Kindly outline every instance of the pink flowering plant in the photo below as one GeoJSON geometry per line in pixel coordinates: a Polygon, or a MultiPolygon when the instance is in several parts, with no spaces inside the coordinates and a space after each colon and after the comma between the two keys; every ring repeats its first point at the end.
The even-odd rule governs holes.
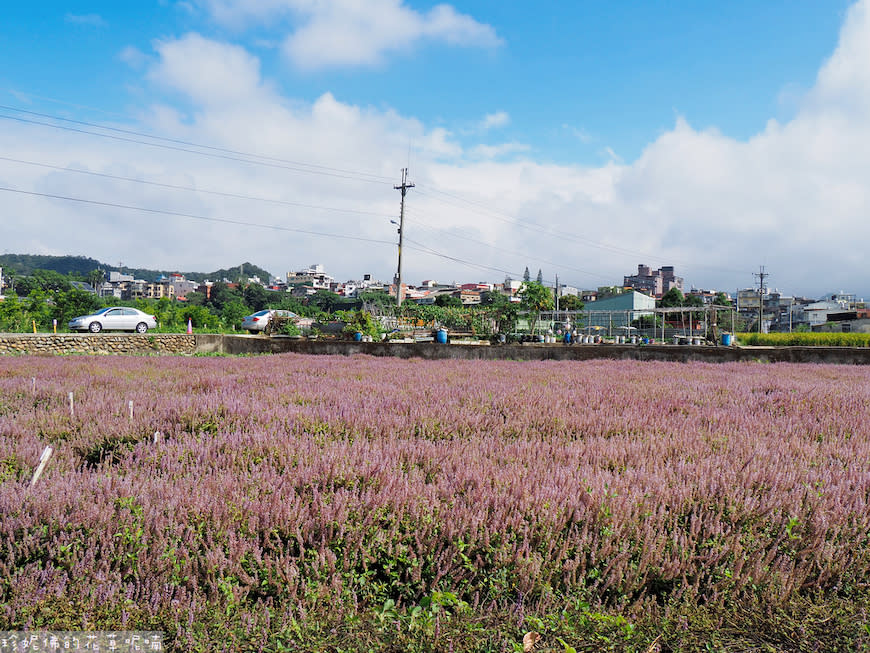
{"type": "Polygon", "coordinates": [[[613,362],[521,362],[438,361],[284,355],[252,358],[8,357],[0,359],[0,623],[8,630],[163,630],[169,650],[395,651],[516,651],[528,631],[540,634],[539,650],[748,650],[857,650],[868,645],[870,558],[870,370],[845,366],[613,362]],[[30,481],[46,445],[55,451],[38,482],[30,481]]]}

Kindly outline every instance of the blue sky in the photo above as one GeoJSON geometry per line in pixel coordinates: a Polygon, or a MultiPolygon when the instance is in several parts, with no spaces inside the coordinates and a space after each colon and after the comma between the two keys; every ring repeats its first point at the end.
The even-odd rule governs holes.
{"type": "MultiPolygon", "coordinates": [[[[457,10],[491,26],[503,43],[491,48],[451,48],[427,43],[373,66],[299,72],[263,41],[274,42],[286,30],[260,27],[242,30],[218,24],[202,10],[167,2],[46,2],[37,13],[24,2],[3,9],[2,83],[5,87],[121,113],[139,99],[125,88],[140,82],[119,54],[131,46],[148,53],[154,40],[179,36],[192,31],[249,47],[263,61],[263,69],[288,96],[313,99],[328,91],[347,103],[389,107],[430,124],[472,129],[484,113],[507,111],[512,122],[500,135],[530,143],[538,156],[550,161],[596,163],[610,147],[621,159],[632,160],[663,130],[671,128],[678,113],[698,127],[714,126],[728,136],[744,139],[758,131],[770,117],[791,118],[795,96],[811,86],[820,62],[830,54],[849,1],[783,0],[702,3],[687,0],[676,2],[558,2],[544,3],[469,2],[454,4],[457,10]]],[[[412,3],[423,12],[436,3],[412,3]]]]}
{"type": "MultiPolygon", "coordinates": [[[[800,235],[818,220],[857,230],[868,192],[859,175],[867,161],[859,156],[845,170],[836,149],[866,138],[866,122],[856,111],[843,123],[844,109],[867,99],[866,77],[858,69],[867,27],[867,3],[841,0],[704,3],[686,1],[506,3],[492,0],[447,4],[386,0],[325,2],[314,12],[303,0],[167,0],[159,2],[17,3],[0,11],[0,104],[310,164],[393,177],[408,163],[421,192],[409,195],[409,220],[417,211],[419,244],[484,267],[470,267],[422,252],[408,263],[411,277],[496,280],[527,265],[586,288],[620,280],[640,263],[675,264],[690,285],[731,289],[752,284],[751,272],[764,263],[784,291],[817,295],[839,285],[861,294],[860,257],[837,252],[843,240],[800,235]],[[817,255],[842,265],[822,281],[806,264],[817,255]],[[832,197],[801,195],[823,178],[842,191],[832,197]],[[815,133],[837,130],[823,143],[801,135],[815,133]],[[833,57],[829,80],[818,77],[833,57]]],[[[78,219],[75,207],[18,196],[27,214],[38,211],[48,229],[4,226],[4,250],[85,254],[135,265],[186,268],[225,267],[244,257],[279,274],[320,260],[340,279],[371,272],[390,279],[395,256],[388,246],[352,250],[322,238],[271,239],[255,229],[240,232],[209,225],[209,242],[200,249],[176,250],[156,241],[131,243],[131,221],[122,211],[80,214],[101,238],[51,237],[53,224],[78,219]]],[[[354,182],[314,183],[186,157],[0,120],[0,142],[13,158],[201,188],[235,186],[252,195],[335,209],[396,213],[397,195],[388,185],[374,191],[354,182]]],[[[237,216],[311,230],[312,225],[379,240],[395,237],[387,223],[323,217],[323,212],[280,213],[274,207],[137,189],[139,203],[171,212],[237,216]]],[[[18,189],[78,191],[82,197],[114,202],[132,195],[126,186],[53,172],[38,175],[21,163],[0,163],[0,182],[18,189]]],[[[176,219],[178,240],[202,231],[204,225],[176,219]]]]}

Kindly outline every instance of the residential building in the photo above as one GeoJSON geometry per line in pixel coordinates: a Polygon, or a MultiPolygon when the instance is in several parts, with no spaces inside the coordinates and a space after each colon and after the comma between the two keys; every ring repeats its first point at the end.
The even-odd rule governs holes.
{"type": "Polygon", "coordinates": [[[658,298],[673,288],[678,288],[682,293],[683,287],[683,278],[674,275],[674,266],[663,266],[657,270],[653,270],[647,265],[639,264],[637,274],[624,276],[624,286],[658,298]]]}
{"type": "Polygon", "coordinates": [[[693,288],[685,293],[685,297],[698,297],[706,305],[711,305],[716,303],[716,299],[719,294],[719,291],[713,290],[706,290],[693,288]]]}
{"type": "Polygon", "coordinates": [[[312,285],[298,284],[293,284],[289,291],[292,297],[296,297],[303,298],[307,297],[316,293],[318,289],[313,287],[312,285]]]}
{"type": "Polygon", "coordinates": [[[108,280],[109,284],[117,284],[134,281],[134,277],[132,275],[124,274],[118,271],[109,271],[108,280]]]}
{"type": "Polygon", "coordinates": [[[187,280],[181,273],[173,273],[169,275],[169,282],[172,287],[172,294],[179,299],[186,298],[187,294],[196,290],[199,285],[198,282],[187,280]]]}
{"type": "Polygon", "coordinates": [[[326,273],[323,266],[319,264],[314,264],[309,267],[297,272],[288,272],[286,276],[288,288],[299,285],[309,285],[316,289],[324,289],[328,290],[335,279],[326,273]]]}
{"type": "Polygon", "coordinates": [[[523,281],[518,279],[513,279],[509,277],[506,277],[504,282],[503,291],[504,293],[512,298],[517,297],[519,290],[522,285],[523,281]]]}

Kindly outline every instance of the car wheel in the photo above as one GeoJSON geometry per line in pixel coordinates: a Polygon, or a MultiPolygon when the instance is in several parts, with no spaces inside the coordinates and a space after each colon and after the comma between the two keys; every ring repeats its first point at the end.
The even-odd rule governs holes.
{"type": "Polygon", "coordinates": [[[257,334],[257,330],[251,329],[248,330],[251,335],[255,335],[257,334]]]}
{"type": "Polygon", "coordinates": [[[147,332],[148,328],[146,324],[147,323],[141,322],[136,325],[135,330],[138,333],[143,334],[147,332]]]}
{"type": "Polygon", "coordinates": [[[95,321],[90,323],[88,330],[92,333],[98,333],[102,330],[102,326],[100,322],[95,321]]]}

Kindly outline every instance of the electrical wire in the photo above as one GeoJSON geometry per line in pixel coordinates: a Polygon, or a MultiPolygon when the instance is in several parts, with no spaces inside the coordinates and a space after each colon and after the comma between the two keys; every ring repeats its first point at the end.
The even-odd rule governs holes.
{"type": "MultiPolygon", "coordinates": [[[[30,196],[74,202],[106,207],[150,213],[227,224],[268,229],[317,236],[396,246],[393,241],[317,231],[244,221],[236,219],[214,217],[146,207],[136,206],[63,195],[24,190],[0,186],[0,192],[16,193],[30,196]]],[[[465,260],[436,251],[423,244],[409,239],[410,245],[408,249],[425,253],[481,270],[491,270],[509,274],[516,274],[514,272],[465,260]]]]}
{"type": "Polygon", "coordinates": [[[486,215],[502,222],[540,233],[546,236],[556,237],[575,241],[602,250],[627,256],[638,257],[649,260],[665,261],[683,266],[687,268],[702,268],[742,274],[743,271],[723,267],[675,260],[671,258],[607,244],[584,237],[574,233],[543,228],[539,225],[509,215],[495,210],[481,203],[470,200],[441,189],[418,182],[417,187],[418,194],[449,206],[463,208],[479,215],[486,215]],[[434,193],[443,195],[456,201],[449,201],[432,194],[434,193]]]}
{"type": "Polygon", "coordinates": [[[384,184],[389,182],[318,170],[311,170],[288,165],[279,164],[216,153],[207,152],[176,146],[159,143],[151,143],[122,136],[100,133],[77,128],[37,121],[25,118],[0,114],[0,118],[24,123],[48,127],[60,130],[101,137],[118,141],[139,144],[152,147],[194,154],[214,158],[291,171],[371,183],[384,184]]]}
{"type": "Polygon", "coordinates": [[[260,228],[319,236],[379,244],[396,245],[391,241],[340,234],[301,229],[239,220],[230,218],[221,218],[146,207],[135,206],[76,197],[22,190],[8,187],[0,187],[0,191],[87,204],[164,215],[200,220],[204,221],[260,228]]]}
{"type": "Polygon", "coordinates": [[[404,237],[405,241],[412,243],[412,246],[406,246],[406,249],[428,254],[459,264],[482,271],[494,271],[502,273],[509,276],[518,276],[516,272],[496,267],[470,261],[439,252],[417,241],[404,237]]]}
{"type": "MultiPolygon", "coordinates": [[[[449,231],[440,230],[435,226],[417,219],[413,223],[414,226],[421,227],[425,230],[438,235],[446,235],[465,242],[471,243],[514,256],[523,257],[524,259],[565,270],[582,274],[610,281],[610,277],[586,270],[544,259],[529,256],[528,252],[519,252],[503,248],[484,241],[453,233],[449,231]]],[[[410,213],[415,216],[420,214],[416,211],[410,213]]]]}
{"type": "MultiPolygon", "coordinates": [[[[0,109],[65,123],[113,132],[109,134],[25,118],[0,114],[0,118],[77,133],[148,146],[232,161],[299,172],[381,184],[392,183],[390,178],[374,174],[273,157],[183,140],[154,135],[143,132],[58,116],[0,104],[0,109]],[[127,136],[135,136],[157,142],[138,140],[127,136]]],[[[651,260],[667,260],[660,256],[607,244],[580,236],[574,233],[544,228],[538,225],[495,210],[486,205],[436,187],[417,183],[417,193],[435,201],[491,217],[504,223],[540,233],[545,236],[571,240],[599,249],[627,256],[641,257],[651,260]]],[[[279,200],[185,187],[56,166],[0,157],[4,160],[138,183],[143,183],[178,190],[193,191],[235,198],[310,208],[388,217],[379,213],[302,204],[279,200]]],[[[546,264],[602,278],[609,278],[595,273],[544,260],[546,264]]],[[[698,267],[739,272],[731,269],[701,264],[692,264],[666,259],[687,267],[698,267]]],[[[499,248],[487,243],[465,238],[471,242],[515,255],[526,255],[499,248]]],[[[55,198],[89,202],[94,201],[58,196],[55,198]]],[[[118,205],[123,208],[150,211],[156,210],[118,205]]],[[[42,99],[63,104],[67,103],[49,98],[42,99]]],[[[201,216],[181,216],[205,220],[201,216]]],[[[449,260],[456,258],[435,253],[449,260]]],[[[73,105],[79,108],[98,109],[73,105]]],[[[471,262],[455,259],[465,264],[471,262]]],[[[483,266],[498,271],[503,270],[483,266]]]]}
{"type": "Polygon", "coordinates": [[[124,134],[137,136],[179,145],[183,145],[243,157],[297,166],[303,166],[335,173],[339,173],[369,177],[374,180],[392,183],[391,178],[380,175],[356,171],[285,159],[208,145],[184,140],[154,135],[143,132],[84,121],[76,120],[5,105],[0,105],[0,109],[78,125],[91,127],[124,134]]]}
{"type": "MultiPolygon", "coordinates": [[[[502,222],[540,233],[546,236],[553,236],[586,244],[596,248],[620,254],[644,257],[648,259],[665,260],[664,258],[615,246],[609,245],[568,232],[543,228],[539,225],[527,222],[517,218],[513,218],[492,210],[475,210],[470,207],[469,211],[482,215],[486,215],[502,222]]],[[[422,190],[418,193],[437,202],[441,202],[454,207],[459,205],[444,200],[422,190]]],[[[473,206],[476,205],[472,202],[467,202],[473,206]]]]}
{"type": "Polygon", "coordinates": [[[27,92],[22,92],[7,86],[6,91],[20,100],[26,101],[30,104],[29,99],[35,99],[45,101],[70,107],[77,109],[82,109],[90,111],[94,111],[105,115],[116,116],[127,119],[129,114],[104,109],[96,107],[74,103],[67,101],[27,92]]]}
{"type": "Polygon", "coordinates": [[[231,198],[249,200],[297,207],[374,216],[388,218],[393,216],[384,213],[307,204],[258,196],[246,195],[225,192],[170,184],[103,173],[75,168],[61,166],[1,156],[0,161],[5,161],[56,170],[63,172],[70,172],[104,178],[141,184],[164,188],[201,193],[231,198]]]}
{"type": "MultiPolygon", "coordinates": [[[[22,113],[29,115],[112,131],[118,133],[134,135],[170,143],[209,150],[223,154],[214,156],[230,160],[289,169],[298,172],[358,179],[362,181],[390,183],[390,179],[386,177],[342,169],[254,154],[182,140],[152,135],[147,133],[65,118],[6,105],[0,105],[0,109],[22,113]],[[277,165],[267,162],[275,162],[286,165],[277,165]],[[264,161],[253,161],[253,157],[264,161]],[[363,174],[368,180],[358,176],[363,174]],[[358,175],[351,178],[345,175],[358,175]],[[236,157],[247,157],[242,160],[236,157]]],[[[570,239],[602,250],[629,256],[641,257],[650,260],[671,260],[663,257],[603,243],[568,232],[544,229],[540,226],[500,212],[480,203],[426,184],[418,184],[418,193],[431,199],[451,205],[451,203],[430,193],[436,193],[449,198],[465,205],[478,214],[487,215],[508,224],[535,231],[544,235],[570,239]]],[[[9,119],[82,133],[112,138],[111,135],[64,127],[0,114],[0,118],[9,119]]],[[[172,149],[209,156],[209,153],[170,146],[161,146],[172,149]]],[[[690,264],[678,261],[671,261],[689,267],[703,267],[713,269],[726,269],[713,266],[690,264]]],[[[157,147],[162,145],[117,137],[120,140],[128,140],[132,142],[157,147]]],[[[587,271],[585,273],[603,277],[587,271]]],[[[731,272],[738,271],[727,269],[731,272]]]]}

